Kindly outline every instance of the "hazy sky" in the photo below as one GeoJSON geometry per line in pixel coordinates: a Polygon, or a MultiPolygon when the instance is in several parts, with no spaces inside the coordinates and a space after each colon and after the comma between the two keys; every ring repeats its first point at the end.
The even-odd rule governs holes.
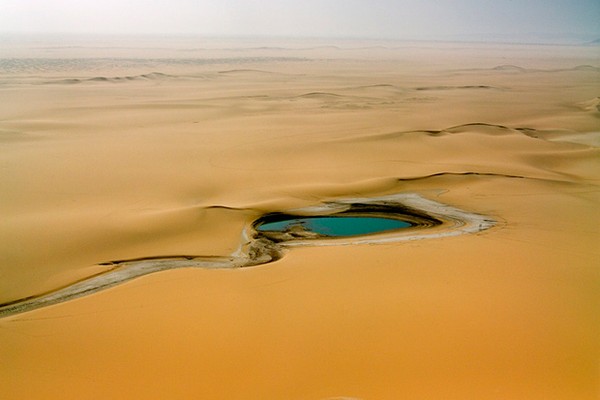
{"type": "Polygon", "coordinates": [[[131,33],[237,35],[267,35],[313,37],[416,38],[440,38],[459,35],[505,35],[516,38],[541,33],[556,35],[569,34],[600,36],[600,0],[321,0],[72,0],[0,0],[0,32],[36,33],[41,32],[66,33],[131,33]]]}

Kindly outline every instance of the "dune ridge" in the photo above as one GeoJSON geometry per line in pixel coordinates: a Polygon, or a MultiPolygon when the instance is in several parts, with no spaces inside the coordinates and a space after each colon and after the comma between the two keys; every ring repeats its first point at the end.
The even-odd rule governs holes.
{"type": "Polygon", "coordinates": [[[179,77],[158,72],[151,72],[153,73],[144,74],[133,76],[124,76],[108,77],[100,76],[89,78],[84,78],[80,79],[76,78],[70,78],[54,81],[48,81],[44,83],[48,84],[78,84],[90,82],[108,82],[115,83],[131,81],[148,80],[156,80],[173,79],[179,77]]]}
{"type": "Polygon", "coordinates": [[[138,68],[151,66],[155,67],[168,66],[194,66],[224,64],[262,63],[273,62],[302,62],[307,60],[297,57],[239,57],[235,58],[158,58],[154,59],[134,58],[20,58],[0,58],[0,74],[25,73],[39,73],[60,72],[84,70],[107,69],[105,68],[116,69],[138,68]]]}
{"type": "Polygon", "coordinates": [[[494,86],[482,85],[465,85],[461,86],[434,86],[418,87],[414,90],[423,91],[448,90],[459,89],[493,89],[500,90],[500,88],[492,87],[494,86]]]}
{"type": "MultiPolygon", "coordinates": [[[[549,73],[572,72],[600,72],[600,67],[587,64],[572,66],[574,67],[566,68],[545,69],[537,68],[528,68],[517,65],[503,64],[505,65],[499,65],[491,68],[488,70],[510,73],[549,73]]],[[[470,71],[480,71],[486,69],[473,69],[470,71]]]]}
{"type": "MultiPolygon", "coordinates": [[[[545,129],[537,129],[529,127],[513,127],[497,124],[481,122],[472,122],[454,126],[439,130],[416,130],[387,133],[378,135],[366,136],[360,139],[355,137],[356,140],[389,140],[412,134],[422,134],[433,137],[440,137],[446,135],[474,132],[481,135],[497,136],[515,134],[546,141],[555,141],[557,137],[569,142],[569,136],[577,136],[580,132],[567,130],[545,129]]],[[[596,106],[597,101],[593,100],[585,103],[579,103],[587,110],[593,110],[596,106]]]]}

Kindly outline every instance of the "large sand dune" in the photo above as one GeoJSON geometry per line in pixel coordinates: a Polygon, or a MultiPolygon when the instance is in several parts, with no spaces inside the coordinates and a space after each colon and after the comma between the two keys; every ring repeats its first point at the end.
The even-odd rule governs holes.
{"type": "Polygon", "coordinates": [[[134,45],[62,47],[5,47],[0,66],[0,304],[15,304],[83,284],[143,260],[197,262],[189,267],[142,274],[41,307],[0,313],[0,384],[4,398],[403,399],[596,399],[600,389],[599,300],[600,82],[597,47],[413,43],[376,45],[346,42],[332,46],[309,43],[294,46],[220,43],[211,47],[165,44],[143,49],[134,45]],[[263,214],[296,209],[309,210],[353,198],[370,199],[410,193],[496,222],[485,229],[402,241],[344,241],[331,245],[289,246],[269,263],[229,263],[248,244],[247,229],[263,214]]]}

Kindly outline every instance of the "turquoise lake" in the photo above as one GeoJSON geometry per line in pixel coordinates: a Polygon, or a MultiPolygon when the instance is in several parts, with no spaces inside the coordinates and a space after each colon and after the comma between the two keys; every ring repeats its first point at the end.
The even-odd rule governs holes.
{"type": "Polygon", "coordinates": [[[327,236],[339,237],[346,236],[353,236],[377,233],[411,227],[410,223],[398,219],[375,217],[326,216],[324,217],[311,217],[295,218],[281,221],[264,223],[256,227],[260,231],[274,231],[283,232],[293,226],[302,225],[306,230],[327,236]]]}

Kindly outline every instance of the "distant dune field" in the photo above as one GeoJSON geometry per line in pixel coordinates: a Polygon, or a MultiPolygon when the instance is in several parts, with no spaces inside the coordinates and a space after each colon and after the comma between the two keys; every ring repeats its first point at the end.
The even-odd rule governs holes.
{"type": "Polygon", "coordinates": [[[223,42],[216,46],[164,43],[148,48],[126,43],[69,47],[31,44],[7,48],[0,56],[0,378],[1,398],[288,399],[595,399],[598,393],[600,260],[600,70],[598,47],[389,42],[375,46],[363,43],[262,44],[223,42]],[[446,236],[461,223],[422,228],[407,240],[345,240],[325,246],[318,241],[276,245],[252,237],[253,222],[269,212],[322,212],[351,203],[344,199],[386,199],[422,197],[423,213],[459,210],[485,226],[446,236]],[[30,307],[25,305],[76,285],[79,294],[30,307]],[[125,280],[120,272],[140,268],[125,280]]]}

